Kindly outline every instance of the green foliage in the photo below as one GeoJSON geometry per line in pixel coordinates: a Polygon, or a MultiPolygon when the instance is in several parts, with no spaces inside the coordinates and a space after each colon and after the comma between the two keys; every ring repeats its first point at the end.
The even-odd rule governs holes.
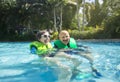
{"type": "Polygon", "coordinates": [[[71,37],[74,37],[76,39],[93,39],[100,38],[98,39],[102,38],[100,39],[104,38],[103,33],[102,35],[103,28],[98,26],[95,27],[97,28],[89,27],[85,27],[85,31],[73,30],[68,30],[69,34],[70,32],[71,37]]]}
{"type": "Polygon", "coordinates": [[[111,38],[120,38],[120,15],[116,16],[110,18],[106,21],[104,31],[105,35],[110,37],[111,38]]]}
{"type": "Polygon", "coordinates": [[[63,13],[63,27],[66,27],[63,29],[68,29],[73,26],[69,26],[74,24],[76,24],[71,22],[75,20],[74,19],[76,12],[76,6],[75,5],[67,4],[68,5],[64,6],[63,13]]]}
{"type": "Polygon", "coordinates": [[[108,9],[106,5],[108,4],[104,4],[107,2],[105,1],[103,1],[103,4],[100,4],[98,0],[95,0],[95,3],[90,4],[92,3],[86,3],[85,6],[85,13],[86,19],[88,23],[87,26],[90,26],[95,27],[97,25],[101,26],[99,25],[101,25],[103,20],[105,20],[106,16],[107,18],[108,13],[108,9]]]}
{"type": "Polygon", "coordinates": [[[77,29],[78,28],[77,19],[73,18],[71,24],[70,25],[70,29],[77,29]]]}
{"type": "Polygon", "coordinates": [[[54,32],[51,36],[51,40],[59,39],[58,38],[58,32],[54,32]]]}
{"type": "MultiPolygon", "coordinates": [[[[98,0],[95,0],[95,3],[86,3],[85,6],[85,19],[84,19],[87,25],[87,26],[84,27],[84,31],[79,31],[78,28],[78,21],[80,25],[81,23],[82,22],[77,20],[78,16],[80,17],[84,16],[81,14],[76,17],[77,9],[77,5],[79,9],[80,5],[82,8],[82,0],[73,0],[0,0],[0,40],[9,40],[13,41],[18,40],[33,40],[34,38],[33,34],[31,34],[31,32],[26,31],[32,29],[34,32],[34,30],[43,29],[47,29],[49,28],[53,30],[55,29],[54,26],[54,16],[53,11],[55,7],[56,11],[56,20],[58,20],[56,23],[62,22],[61,27],[62,25],[62,29],[72,29],[70,30],[69,30],[72,37],[75,37],[76,39],[83,38],[81,39],[98,38],[120,38],[120,11],[119,0],[113,0],[111,3],[111,0],[103,0],[103,2],[101,5],[98,0]],[[16,26],[18,26],[21,25],[25,27],[25,29],[28,29],[24,32],[23,30],[21,31],[23,34],[16,33],[16,26]],[[59,20],[60,16],[59,16],[61,12],[62,15],[62,21],[59,20]],[[104,24],[104,28],[103,26],[104,24]]],[[[58,38],[58,34],[56,31],[52,36],[51,38],[53,39],[57,39],[58,38]]],[[[59,24],[58,27],[57,29],[59,29],[59,24]]]]}

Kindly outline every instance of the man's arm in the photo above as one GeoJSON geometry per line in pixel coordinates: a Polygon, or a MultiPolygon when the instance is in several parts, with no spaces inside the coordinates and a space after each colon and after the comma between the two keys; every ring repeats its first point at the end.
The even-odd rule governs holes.
{"type": "Polygon", "coordinates": [[[87,52],[81,51],[78,53],[81,57],[82,56],[90,61],[90,63],[93,63],[94,58],[92,54],[90,53],[92,52],[87,52]]]}

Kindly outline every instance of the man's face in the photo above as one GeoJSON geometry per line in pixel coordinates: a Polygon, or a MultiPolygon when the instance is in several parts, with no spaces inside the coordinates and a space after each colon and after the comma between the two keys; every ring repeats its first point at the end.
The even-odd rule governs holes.
{"type": "Polygon", "coordinates": [[[69,43],[70,37],[69,33],[67,31],[63,31],[59,34],[59,38],[63,44],[64,43],[66,45],[69,43]]]}
{"type": "Polygon", "coordinates": [[[49,43],[50,41],[50,36],[48,32],[44,32],[46,33],[42,34],[40,39],[38,40],[45,44],[49,43]]]}

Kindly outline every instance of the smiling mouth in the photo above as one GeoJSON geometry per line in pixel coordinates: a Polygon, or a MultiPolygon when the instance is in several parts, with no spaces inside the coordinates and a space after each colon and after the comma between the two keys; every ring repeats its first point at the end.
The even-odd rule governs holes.
{"type": "Polygon", "coordinates": [[[63,41],[65,44],[68,43],[68,40],[63,40],[63,41]]]}
{"type": "Polygon", "coordinates": [[[64,42],[68,42],[68,40],[63,40],[64,42]]]}
{"type": "Polygon", "coordinates": [[[48,43],[49,41],[48,40],[44,40],[44,43],[48,43]]]}

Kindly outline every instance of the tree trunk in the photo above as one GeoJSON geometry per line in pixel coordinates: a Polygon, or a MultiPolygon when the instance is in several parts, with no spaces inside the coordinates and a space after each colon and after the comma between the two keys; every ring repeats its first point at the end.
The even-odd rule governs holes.
{"type": "Polygon", "coordinates": [[[53,12],[54,10],[54,29],[57,33],[58,31],[57,32],[56,21],[56,13],[55,6],[53,12]]]}
{"type": "Polygon", "coordinates": [[[62,4],[60,7],[60,32],[62,29],[62,4]]]}

